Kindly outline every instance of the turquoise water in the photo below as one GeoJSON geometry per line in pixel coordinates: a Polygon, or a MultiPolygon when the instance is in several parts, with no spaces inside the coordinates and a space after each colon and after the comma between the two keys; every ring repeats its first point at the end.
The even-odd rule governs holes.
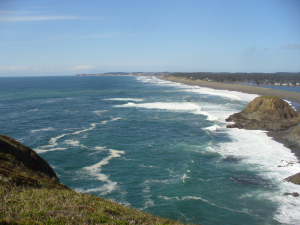
{"type": "Polygon", "coordinates": [[[282,196],[284,192],[300,192],[299,187],[281,180],[300,171],[299,163],[288,167],[290,161],[297,162],[296,157],[283,145],[272,140],[263,131],[249,131],[234,129],[227,129],[225,120],[230,114],[242,110],[256,95],[194,87],[159,80],[153,77],[46,77],[0,78],[0,89],[1,133],[12,137],[37,151],[54,169],[62,183],[75,190],[111,199],[121,203],[153,214],[187,222],[206,224],[298,224],[300,204],[298,199],[291,196],[282,196]]]}

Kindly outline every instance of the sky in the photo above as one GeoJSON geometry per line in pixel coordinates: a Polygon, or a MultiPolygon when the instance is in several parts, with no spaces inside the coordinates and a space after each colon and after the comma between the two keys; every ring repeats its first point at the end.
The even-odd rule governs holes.
{"type": "Polygon", "coordinates": [[[17,76],[43,76],[74,75],[80,73],[129,72],[265,72],[300,72],[300,0],[172,0],[91,0],[87,1],[77,0],[0,0],[0,76],[4,77],[17,76]]]}

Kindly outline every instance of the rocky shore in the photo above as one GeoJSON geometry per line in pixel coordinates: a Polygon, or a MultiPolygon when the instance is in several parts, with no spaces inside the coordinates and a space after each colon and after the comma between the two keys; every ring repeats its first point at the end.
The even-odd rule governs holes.
{"type": "MultiPolygon", "coordinates": [[[[240,112],[229,116],[226,120],[228,122],[234,122],[234,124],[228,124],[226,128],[234,128],[250,130],[259,130],[272,131],[271,135],[278,141],[283,142],[285,146],[295,150],[300,148],[300,126],[297,125],[300,124],[300,117],[296,111],[287,103],[283,100],[277,97],[273,96],[262,96],[256,98],[252,101],[240,112]]],[[[285,179],[287,181],[300,185],[300,173],[298,173],[285,179]]],[[[299,158],[299,155],[296,156],[299,158]]]]}

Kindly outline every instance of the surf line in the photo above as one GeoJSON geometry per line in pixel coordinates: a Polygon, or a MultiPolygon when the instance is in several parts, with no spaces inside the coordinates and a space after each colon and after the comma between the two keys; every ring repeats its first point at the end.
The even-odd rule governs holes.
{"type": "Polygon", "coordinates": [[[85,129],[70,133],[63,134],[55,137],[51,138],[48,143],[49,143],[48,145],[40,146],[35,149],[34,150],[38,153],[42,153],[50,151],[61,150],[65,150],[68,148],[56,148],[54,147],[58,145],[57,141],[62,138],[69,135],[74,135],[79,134],[85,132],[87,132],[94,129],[98,125],[102,125],[112,121],[120,120],[122,118],[112,118],[112,119],[107,121],[103,121],[100,123],[94,123],[90,124],[90,128],[85,129]]]}

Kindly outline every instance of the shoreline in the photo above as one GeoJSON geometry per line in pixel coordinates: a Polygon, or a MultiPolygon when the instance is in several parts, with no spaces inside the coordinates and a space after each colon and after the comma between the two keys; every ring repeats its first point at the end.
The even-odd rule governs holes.
{"type": "MultiPolygon", "coordinates": [[[[250,94],[265,95],[269,95],[276,96],[288,101],[295,102],[299,104],[296,110],[300,115],[300,92],[281,91],[272,89],[257,87],[248,86],[242,85],[230,84],[226,84],[215,82],[211,82],[199,80],[194,81],[183,78],[179,78],[171,76],[165,76],[156,77],[162,80],[186,84],[194,86],[205,87],[215,89],[233,91],[241,92],[250,94]]],[[[280,131],[267,131],[267,135],[273,139],[273,140],[282,144],[287,144],[281,139],[282,135],[280,131]]],[[[292,153],[296,156],[299,161],[300,159],[300,147],[285,147],[290,149],[292,153]]]]}
{"type": "Polygon", "coordinates": [[[170,76],[157,76],[158,79],[180,83],[188,84],[188,85],[204,87],[215,89],[223,90],[234,91],[251,94],[264,95],[269,95],[276,96],[285,100],[298,103],[299,104],[296,109],[299,115],[300,113],[300,92],[285,91],[266,88],[250,86],[234,84],[228,84],[215,82],[211,82],[199,80],[192,80],[170,76]]]}

